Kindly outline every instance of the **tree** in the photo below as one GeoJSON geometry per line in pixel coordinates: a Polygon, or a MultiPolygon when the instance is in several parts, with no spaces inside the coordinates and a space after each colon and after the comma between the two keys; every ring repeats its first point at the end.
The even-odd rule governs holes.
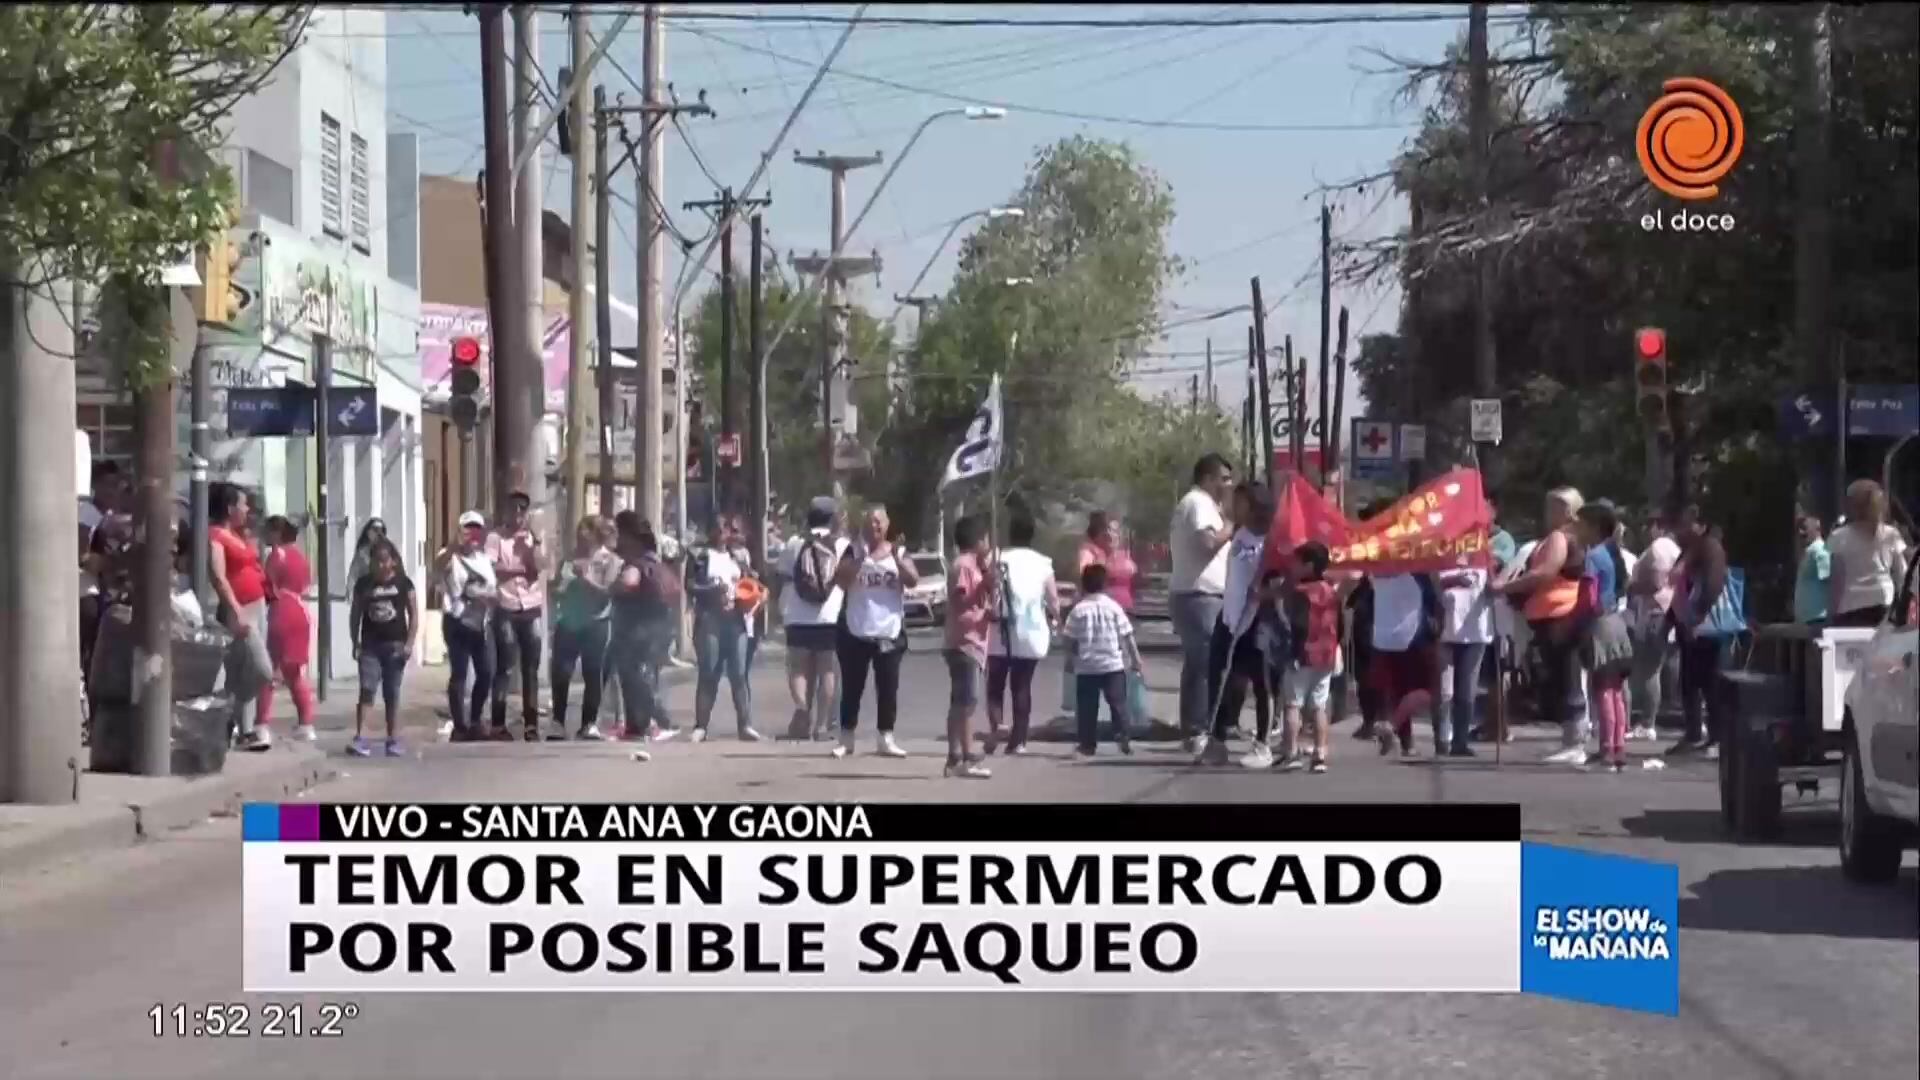
{"type": "MultiPolygon", "coordinates": [[[[226,218],[232,198],[231,176],[214,159],[220,123],[237,101],[256,90],[302,37],[311,5],[207,6],[192,4],[36,4],[0,6],[0,172],[0,274],[13,288],[36,285],[26,260],[39,260],[41,278],[153,285],[161,268],[190,251],[226,218]]],[[[166,377],[165,299],[159,290],[133,287],[118,292],[129,308],[128,339],[119,350],[135,386],[166,377]]]]}
{"type": "MultiPolygon", "coordinates": [[[[818,297],[809,301],[769,359],[766,384],[770,467],[769,486],[776,505],[782,500],[793,504],[832,489],[823,465],[819,371],[822,345],[821,308],[818,297]]],[[[891,334],[869,313],[855,305],[849,324],[849,355],[853,363],[853,396],[863,432],[877,427],[885,419],[887,398],[886,362],[891,350],[891,334]]],[[[717,284],[701,297],[695,318],[696,333],[690,340],[697,390],[712,428],[718,430],[721,341],[721,296],[717,284]]],[[[747,276],[741,274],[736,282],[733,383],[736,430],[748,435],[750,345],[747,276]]],[[[793,283],[777,265],[770,265],[763,287],[763,335],[769,339],[802,300],[803,284],[793,283]]],[[[751,445],[751,439],[742,437],[743,450],[751,445]]]]}
{"type": "MultiPolygon", "coordinates": [[[[1496,337],[1507,422],[1505,505],[1525,515],[1546,488],[1566,483],[1633,502],[1619,478],[1640,476],[1642,457],[1632,401],[1631,331],[1646,324],[1668,330],[1677,379],[1703,391],[1689,401],[1696,490],[1750,566],[1785,561],[1793,485],[1778,482],[1792,464],[1775,431],[1775,402],[1799,387],[1804,369],[1794,331],[1796,182],[1795,9],[1753,5],[1648,7],[1540,4],[1531,10],[1523,46],[1496,62],[1491,204],[1481,208],[1466,169],[1464,76],[1459,62],[1409,66],[1415,88],[1433,91],[1422,131],[1388,171],[1393,186],[1421,209],[1422,227],[1348,253],[1347,276],[1397,275],[1408,297],[1397,338],[1364,341],[1356,367],[1368,400],[1423,409],[1436,445],[1461,447],[1472,383],[1472,324],[1466,259],[1484,246],[1495,259],[1496,337]],[[1697,235],[1642,228],[1642,215],[1690,209],[1650,188],[1632,149],[1639,117],[1677,73],[1704,77],[1725,88],[1744,115],[1747,149],[1709,210],[1734,216],[1732,231],[1697,235]]],[[[1912,300],[1917,288],[1916,33],[1913,4],[1833,7],[1833,323],[1851,381],[1911,382],[1920,325],[1912,300]]]]}
{"type": "Polygon", "coordinates": [[[1163,290],[1180,265],[1167,251],[1166,232],[1174,213],[1170,189],[1123,144],[1075,136],[1040,149],[1021,188],[1006,204],[1024,210],[1024,217],[989,221],[964,242],[955,280],[940,304],[930,311],[904,361],[908,390],[896,404],[896,419],[883,435],[867,491],[890,504],[915,536],[923,535],[935,480],[997,372],[1002,376],[1010,445],[999,486],[1035,507],[1072,504],[1090,497],[1101,479],[1117,480],[1115,459],[1099,451],[1134,397],[1122,388],[1128,371],[1153,336],[1163,290]]]}

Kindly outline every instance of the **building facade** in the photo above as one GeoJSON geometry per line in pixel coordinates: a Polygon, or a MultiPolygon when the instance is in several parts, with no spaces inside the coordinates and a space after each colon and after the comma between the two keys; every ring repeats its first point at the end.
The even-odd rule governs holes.
{"type": "MultiPolygon", "coordinates": [[[[415,136],[387,132],[385,13],[377,8],[318,8],[305,40],[256,93],[239,102],[226,122],[221,156],[237,183],[239,223],[230,235],[242,255],[232,282],[237,314],[226,326],[203,325],[200,342],[211,388],[209,476],[246,487],[264,514],[283,514],[302,527],[302,545],[315,557],[318,529],[329,533],[330,559],[314,568],[332,602],[331,676],[344,677],[352,671],[347,625],[348,572],[357,538],[369,520],[381,518],[416,578],[426,565],[420,435],[418,166],[415,136]],[[333,389],[373,388],[379,414],[378,433],[331,438],[325,475],[329,504],[323,521],[319,506],[323,475],[311,436],[259,434],[227,421],[230,391],[316,384],[321,346],[330,348],[333,389]]],[[[133,448],[131,409],[116,382],[110,357],[89,355],[81,362],[77,426],[91,436],[96,457],[130,459],[133,448]]],[[[189,396],[183,379],[179,402],[177,491],[188,491],[189,396]]],[[[319,585],[308,600],[320,603],[319,585]]]]}

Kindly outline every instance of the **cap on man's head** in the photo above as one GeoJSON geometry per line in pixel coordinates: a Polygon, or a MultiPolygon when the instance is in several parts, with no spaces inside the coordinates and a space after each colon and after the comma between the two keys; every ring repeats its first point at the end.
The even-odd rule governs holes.
{"type": "Polygon", "coordinates": [[[486,518],[482,513],[476,510],[471,510],[462,514],[459,519],[459,524],[462,528],[475,527],[486,528],[486,518]]]}
{"type": "Polygon", "coordinates": [[[830,496],[820,496],[812,500],[809,509],[815,513],[822,513],[830,515],[837,513],[839,508],[835,499],[830,496]]]}
{"type": "Polygon", "coordinates": [[[510,493],[509,498],[511,502],[518,503],[528,507],[531,507],[531,498],[526,492],[517,490],[510,493]]]}

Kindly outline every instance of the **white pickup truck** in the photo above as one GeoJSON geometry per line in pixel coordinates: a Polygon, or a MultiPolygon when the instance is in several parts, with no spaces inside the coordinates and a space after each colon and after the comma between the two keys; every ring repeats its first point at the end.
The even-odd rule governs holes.
{"type": "Polygon", "coordinates": [[[1866,646],[1846,695],[1840,802],[1842,819],[1839,846],[1843,873],[1855,880],[1879,884],[1896,879],[1905,850],[1920,833],[1920,679],[1917,675],[1916,658],[1920,604],[1916,603],[1916,568],[1920,560],[1908,565],[1905,578],[1887,615],[1866,646]]]}

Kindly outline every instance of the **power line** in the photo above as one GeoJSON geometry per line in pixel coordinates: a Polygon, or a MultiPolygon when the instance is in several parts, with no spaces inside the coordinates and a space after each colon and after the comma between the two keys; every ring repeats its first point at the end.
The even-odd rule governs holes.
{"type": "MultiPolygon", "coordinates": [[[[1463,12],[1436,12],[1358,13],[1327,15],[1239,15],[1216,18],[1167,16],[1120,18],[1045,18],[1023,19],[982,16],[887,15],[867,16],[860,21],[878,27],[965,27],[1105,29],[1112,28],[1237,28],[1271,26],[1320,26],[1414,24],[1464,21],[1463,12]]],[[[851,21],[848,16],[807,13],[775,13],[728,11],[676,11],[664,16],[675,23],[704,22],[772,24],[844,25],[851,21]]],[[[1489,21],[1517,22],[1526,20],[1523,14],[1491,16],[1489,21]]]]}
{"type": "MultiPolygon", "coordinates": [[[[1415,129],[1420,125],[1411,122],[1356,124],[1274,124],[1168,121],[1088,113],[1050,108],[1024,103],[996,100],[919,86],[845,69],[837,69],[829,73],[834,76],[891,88],[899,91],[967,104],[1000,107],[1010,112],[1100,123],[1108,123],[1155,129],[1225,132],[1267,132],[1272,133],[1349,132],[1415,129]]],[[[683,31],[742,51],[754,53],[798,66],[815,67],[811,62],[779,52],[750,45],[687,26],[683,31]]]]}

